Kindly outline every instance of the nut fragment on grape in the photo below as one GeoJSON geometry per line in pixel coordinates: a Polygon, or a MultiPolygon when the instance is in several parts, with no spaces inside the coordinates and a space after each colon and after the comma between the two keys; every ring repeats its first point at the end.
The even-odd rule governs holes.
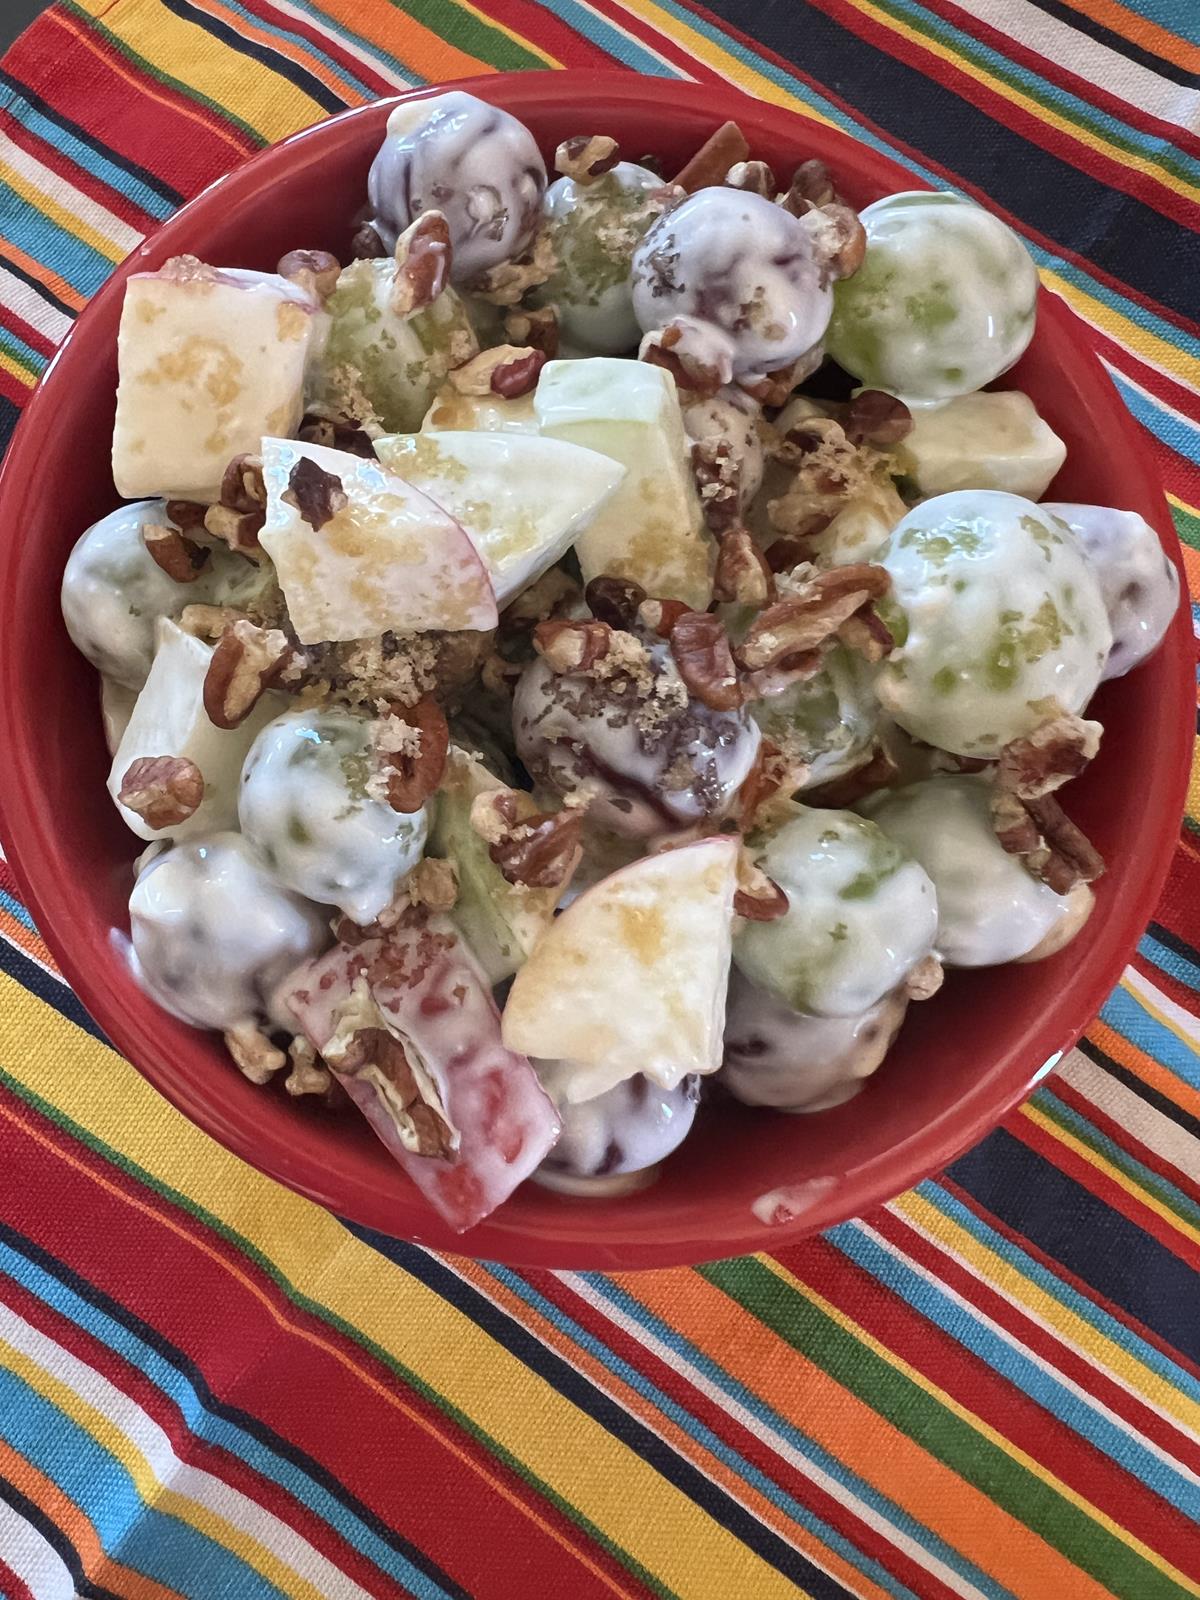
{"type": "Polygon", "coordinates": [[[121,804],[138,815],[152,829],[156,831],[180,825],[194,814],[203,800],[205,784],[199,768],[190,759],[172,755],[141,757],[130,764],[120,783],[118,797],[121,804]]]}
{"type": "Polygon", "coordinates": [[[210,551],[173,527],[157,523],[144,523],[141,528],[144,546],[156,565],[172,580],[179,583],[192,583],[209,563],[210,551]]]}
{"type": "Polygon", "coordinates": [[[239,726],[251,712],[265,691],[279,675],[292,653],[290,642],[282,630],[263,628],[248,620],[240,620],[230,625],[218,641],[208,665],[203,688],[203,700],[206,713],[214,726],[227,730],[239,726]]]}
{"type": "Polygon", "coordinates": [[[616,139],[601,135],[576,135],[565,140],[557,146],[554,164],[558,173],[573,180],[580,187],[588,186],[616,166],[621,158],[616,139]]]}

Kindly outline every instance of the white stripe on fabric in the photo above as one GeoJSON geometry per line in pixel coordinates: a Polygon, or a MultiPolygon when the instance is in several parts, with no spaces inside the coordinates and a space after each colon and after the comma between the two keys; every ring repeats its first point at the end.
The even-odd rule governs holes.
{"type": "Polygon", "coordinates": [[[1126,968],[1121,981],[1122,987],[1155,1014],[1157,1019],[1195,1052],[1200,1053],[1200,1017],[1195,1016],[1160,990],[1143,974],[1131,966],[1126,968]]]}
{"type": "Polygon", "coordinates": [[[129,253],[142,242],[144,235],[74,186],[58,173],[45,166],[6,135],[0,133],[0,160],[41,192],[58,208],[69,213],[113,244],[123,255],[129,253]]]}
{"type": "Polygon", "coordinates": [[[28,1588],[36,1600],[77,1600],[77,1592],[71,1574],[62,1559],[37,1530],[0,1496],[0,1555],[8,1566],[28,1588]]]}
{"type": "MultiPolygon", "coordinates": [[[[1200,1171],[1200,1140],[1139,1096],[1076,1048],[1060,1064],[1055,1076],[1060,1076],[1080,1095],[1118,1126],[1128,1131],[1157,1156],[1193,1180],[1200,1171]]],[[[1053,1091],[1053,1077],[1047,1086],[1053,1091]]]]}
{"type": "Polygon", "coordinates": [[[279,14],[303,23],[320,35],[336,43],[344,52],[377,76],[384,78],[398,89],[402,89],[419,85],[423,81],[416,75],[407,78],[397,72],[368,46],[360,46],[353,37],[341,28],[330,25],[323,21],[320,13],[303,6],[289,3],[289,0],[273,0],[272,9],[279,14]]]}
{"type": "Polygon", "coordinates": [[[29,284],[0,266],[0,305],[10,310],[57,346],[72,326],[72,319],[50,304],[29,284]]]}

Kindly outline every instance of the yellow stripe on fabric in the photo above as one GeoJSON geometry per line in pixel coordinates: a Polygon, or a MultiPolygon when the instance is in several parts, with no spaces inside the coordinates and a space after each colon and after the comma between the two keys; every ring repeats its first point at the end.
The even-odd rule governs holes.
{"type": "Polygon", "coordinates": [[[0,367],[16,378],[24,385],[32,389],[37,382],[40,374],[5,350],[0,349],[0,367]]]}
{"type": "Polygon", "coordinates": [[[1195,201],[1200,201],[1200,186],[1187,183],[1173,175],[1169,176],[1151,161],[1082,129],[1078,124],[1055,113],[1049,105],[1044,105],[990,73],[977,62],[970,60],[949,46],[880,9],[866,0],[848,0],[849,4],[878,25],[899,35],[923,51],[960,70],[967,76],[983,84],[997,95],[1086,147],[1100,150],[1119,166],[1135,169],[1195,201]]]}
{"type": "Polygon", "coordinates": [[[1077,314],[1101,328],[1115,341],[1185,385],[1200,390],[1200,359],[1190,356],[1182,349],[1118,313],[1050,269],[1042,268],[1040,274],[1042,281],[1065,300],[1077,314]]]}
{"type": "Polygon", "coordinates": [[[1200,1596],[1200,1588],[1143,1542],[1052,1473],[1043,1465],[963,1405],[783,1266],[773,1256],[757,1256],[758,1260],[797,1293],[814,1305],[827,1317],[986,1440],[1156,1569],[1180,1585],[1184,1593],[1200,1596]]]}
{"type": "Polygon", "coordinates": [[[110,6],[109,0],[78,0],[79,5],[131,50],[207,101],[235,112],[239,120],[270,144],[328,115],[324,107],[280,73],[267,68],[228,45],[198,24],[176,17],[158,0],[125,0],[120,6],[110,6]]]}
{"type": "Polygon", "coordinates": [[[1126,1192],[1134,1196],[1138,1203],[1158,1215],[1176,1231],[1200,1245],[1200,1231],[1099,1153],[1049,1117],[1033,1103],[1026,1103],[1019,1109],[1022,1115],[1045,1133],[1068,1148],[1091,1166],[1126,1192]]]}
{"type": "MultiPolygon", "coordinates": [[[[1120,981],[1120,986],[1132,999],[1164,1028],[1171,1032],[1190,1053],[1200,1053],[1197,1035],[1200,1031],[1200,1018],[1193,1019],[1198,1033],[1189,1033],[1184,1025],[1171,1015],[1167,1008],[1156,1003],[1153,996],[1159,992],[1151,983],[1134,969],[1128,969],[1120,981]]],[[[1198,775],[1194,765],[1192,776],[1193,782],[1198,775]]]]}
{"type": "MultiPolygon", "coordinates": [[[[291,1286],[353,1326],[461,1412],[682,1600],[708,1600],[714,1574],[726,1574],[757,1600],[795,1600],[796,1587],[611,1434],[500,1346],[464,1314],[345,1231],[327,1212],[256,1173],[170,1109],[128,1064],[8,977],[0,973],[0,1058],[18,1079],[170,1189],[178,1190],[268,1257],[291,1286]],[[41,1047],[31,1060],[26,1041],[36,1034],[41,1047]],[[74,1064],[70,1075],[54,1070],[66,1058],[74,1064]]],[[[271,1314],[292,1332],[317,1344],[346,1365],[382,1400],[405,1408],[395,1393],[349,1360],[336,1344],[280,1318],[274,1303],[260,1295],[271,1314]]],[[[213,1244],[207,1254],[247,1283],[226,1248],[213,1244]]],[[[179,1231],[201,1250],[205,1244],[180,1227],[179,1231]]]]}
{"type": "MultiPolygon", "coordinates": [[[[475,17],[480,23],[492,31],[500,33],[543,62],[549,68],[561,68],[564,63],[544,50],[530,37],[510,28],[499,19],[479,9],[467,0],[454,0],[455,8],[475,17]]],[[[452,27],[446,31],[453,32],[452,27]]]]}
{"type": "Polygon", "coordinates": [[[47,1369],[0,1336],[0,1363],[80,1428],[127,1471],[144,1505],[189,1525],[215,1543],[227,1548],[235,1557],[294,1600],[329,1600],[291,1565],[281,1562],[270,1550],[242,1528],[163,1483],[141,1449],[110,1417],[47,1369]]]}
{"type": "Polygon", "coordinates": [[[912,1190],[889,1203],[894,1211],[961,1259],[1000,1294],[1054,1330],[1066,1342],[1165,1415],[1175,1420],[1184,1430],[1200,1433],[1200,1406],[1164,1378],[1138,1361],[1134,1355],[1022,1274],[1019,1267],[974,1237],[970,1232],[912,1190]]]}
{"type": "Polygon", "coordinates": [[[85,222],[74,212],[61,205],[50,193],[40,188],[8,163],[0,161],[0,179],[30,205],[72,236],[78,239],[115,264],[124,259],[128,250],[85,222]]]}

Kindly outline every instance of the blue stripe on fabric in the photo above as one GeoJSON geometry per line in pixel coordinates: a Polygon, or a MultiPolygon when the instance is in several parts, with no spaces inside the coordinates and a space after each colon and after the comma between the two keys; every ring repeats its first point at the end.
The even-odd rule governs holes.
{"type": "MultiPolygon", "coordinates": [[[[421,87],[430,82],[388,51],[377,41],[367,39],[334,19],[319,7],[308,0],[292,0],[293,5],[320,30],[332,33],[342,40],[349,41],[374,63],[381,63],[410,87],[421,87]]],[[[370,94],[374,95],[374,90],[366,90],[370,94]]]]}
{"type": "MultiPolygon", "coordinates": [[[[240,47],[255,60],[259,60],[317,102],[329,115],[341,108],[337,100],[345,101],[340,89],[327,85],[308,62],[296,62],[287,54],[245,34],[231,27],[230,34],[239,39],[240,47]],[[268,51],[277,59],[278,65],[272,65],[267,58],[268,51]],[[304,82],[297,82],[296,73],[303,74],[304,82]]],[[[375,98],[375,92],[311,41],[288,29],[272,24],[262,16],[251,12],[233,0],[222,0],[223,7],[253,25],[254,29],[296,46],[307,55],[320,61],[341,80],[342,86],[355,89],[367,100],[375,98]]],[[[218,38],[221,20],[204,11],[208,28],[218,38]]]]}
{"type": "Polygon", "coordinates": [[[1156,938],[1152,932],[1147,931],[1139,942],[1139,952],[1159,969],[1185,986],[1200,993],[1200,964],[1191,960],[1187,956],[1156,938]]]}
{"type": "Polygon", "coordinates": [[[1200,1522],[1200,1484],[1191,1481],[1070,1389],[1021,1350],[991,1330],[973,1310],[953,1299],[943,1284],[935,1284],[864,1231],[864,1225],[853,1221],[831,1229],[823,1236],[851,1260],[1043,1408],[1192,1520],[1200,1522]]]}
{"type": "Polygon", "coordinates": [[[666,1345],[753,1416],[766,1431],[774,1433],[893,1528],[910,1538],[922,1549],[992,1600],[1015,1600],[1013,1593],[944,1541],[929,1528],[852,1471],[841,1461],[774,1411],[761,1397],[748,1389],[710,1359],[677,1330],[661,1320],[642,1303],[601,1273],[580,1273],[581,1280],[666,1345]]]}
{"type": "Polygon", "coordinates": [[[55,272],[83,296],[89,297],[99,290],[117,264],[60,226],[19,195],[0,179],[0,215],[4,216],[5,236],[27,255],[55,272]]]}
{"type": "MultiPolygon", "coordinates": [[[[913,1190],[1005,1263],[1081,1319],[1168,1385],[1178,1389],[1200,1404],[1200,1381],[1124,1323],[1118,1320],[989,1225],[972,1210],[934,1180],[925,1180],[913,1190]]],[[[899,1212],[901,1219],[910,1222],[903,1212],[899,1212]]]]}
{"type": "Polygon", "coordinates": [[[554,12],[561,20],[622,64],[648,76],[679,78],[688,76],[684,71],[665,61],[640,41],[622,31],[618,25],[576,0],[555,0],[554,12]]]}
{"type": "Polygon", "coordinates": [[[0,890],[0,907],[7,911],[23,926],[36,935],[37,930],[31,916],[23,904],[5,891],[0,890]]]}
{"type": "Polygon", "coordinates": [[[0,102],[12,116],[43,141],[67,157],[76,165],[158,221],[167,219],[176,208],[171,201],[159,194],[133,174],[32,106],[18,91],[0,93],[0,102]]]}
{"type": "Polygon", "coordinates": [[[778,1486],[767,1474],[743,1457],[680,1404],[655,1386],[651,1381],[512,1270],[495,1263],[481,1263],[491,1276],[544,1316],[576,1344],[585,1349],[654,1406],[788,1516],[806,1528],[858,1570],[901,1600],[918,1600],[914,1593],[891,1573],[778,1486]]]}
{"type": "Polygon", "coordinates": [[[1101,1019],[1193,1088],[1200,1088],[1200,1055],[1177,1034],[1154,1017],[1129,990],[1122,986],[1113,991],[1100,1013],[1101,1019]]]}
{"type": "Polygon", "coordinates": [[[405,1559],[315,1481],[248,1432],[208,1409],[193,1383],[154,1348],[22,1254],[0,1240],[0,1270],[43,1303],[85,1331],[148,1378],[174,1404],[192,1435],[227,1451],[264,1478],[274,1482],[343,1537],[357,1551],[420,1600],[448,1600],[448,1592],[405,1559]]]}
{"type": "Polygon", "coordinates": [[[0,325],[0,348],[14,360],[26,368],[31,369],[36,378],[48,364],[51,357],[38,352],[18,335],[8,326],[0,325]]]}
{"type": "Polygon", "coordinates": [[[0,1365],[0,1435],[50,1479],[90,1518],[105,1548],[118,1552],[123,1563],[196,1600],[211,1600],[214,1595],[237,1596],[237,1600],[287,1600],[285,1593],[226,1548],[173,1515],[161,1513],[142,1499],[128,1470],[86,1431],[14,1373],[0,1365]]]}
{"type": "Polygon", "coordinates": [[[1200,428],[1134,384],[1109,362],[1104,364],[1129,410],[1146,427],[1171,448],[1195,464],[1200,465],[1200,428]]]}

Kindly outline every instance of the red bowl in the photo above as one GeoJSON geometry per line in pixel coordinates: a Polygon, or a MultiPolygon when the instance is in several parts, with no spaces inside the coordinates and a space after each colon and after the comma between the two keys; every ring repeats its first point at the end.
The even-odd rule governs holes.
{"type": "MultiPolygon", "coordinates": [[[[61,569],[78,533],[117,504],[109,470],[118,323],[125,278],[187,251],[215,264],[268,268],[290,247],[323,247],[347,257],[351,225],[392,101],[351,111],[286,140],[206,189],[121,266],[75,324],[26,409],[0,476],[0,748],[4,749],[3,835],[26,902],[71,984],[118,1049],[184,1114],[254,1166],[343,1216],[391,1235],[520,1265],[620,1269],[690,1262],[767,1248],[854,1216],[942,1167],[978,1140],[1050,1070],[1104,1003],[1151,915],[1172,855],[1186,789],[1192,707],[1192,641],[1184,609],[1152,662],[1102,691],[1096,709],[1107,730],[1101,755],[1071,792],[1071,809],[1110,862],[1091,923],[1066,953],[1039,965],[954,974],[935,1004],[914,1007],[897,1049],[856,1100],[808,1119],[724,1106],[710,1110],[652,1187],[628,1199],[566,1199],[528,1183],[493,1219],[458,1237],[433,1215],[364,1124],[348,1115],[334,1119],[242,1079],[215,1040],[164,1015],[133,983],[121,952],[135,844],[109,805],[95,674],[70,645],[58,610],[61,569]]],[[[917,184],[911,174],[844,134],[725,89],[625,75],[567,72],[479,78],[461,86],[510,110],[532,128],[548,156],[564,136],[601,129],[634,157],[651,150],[678,166],[722,119],[737,118],[756,153],[784,171],[814,154],[829,163],[839,187],[856,206],[917,184]]],[[[1155,526],[1173,561],[1180,551],[1141,436],[1087,345],[1085,330],[1061,300],[1043,290],[1035,342],[1005,383],[1025,389],[1070,450],[1050,497],[1135,508],[1155,526]]]]}

